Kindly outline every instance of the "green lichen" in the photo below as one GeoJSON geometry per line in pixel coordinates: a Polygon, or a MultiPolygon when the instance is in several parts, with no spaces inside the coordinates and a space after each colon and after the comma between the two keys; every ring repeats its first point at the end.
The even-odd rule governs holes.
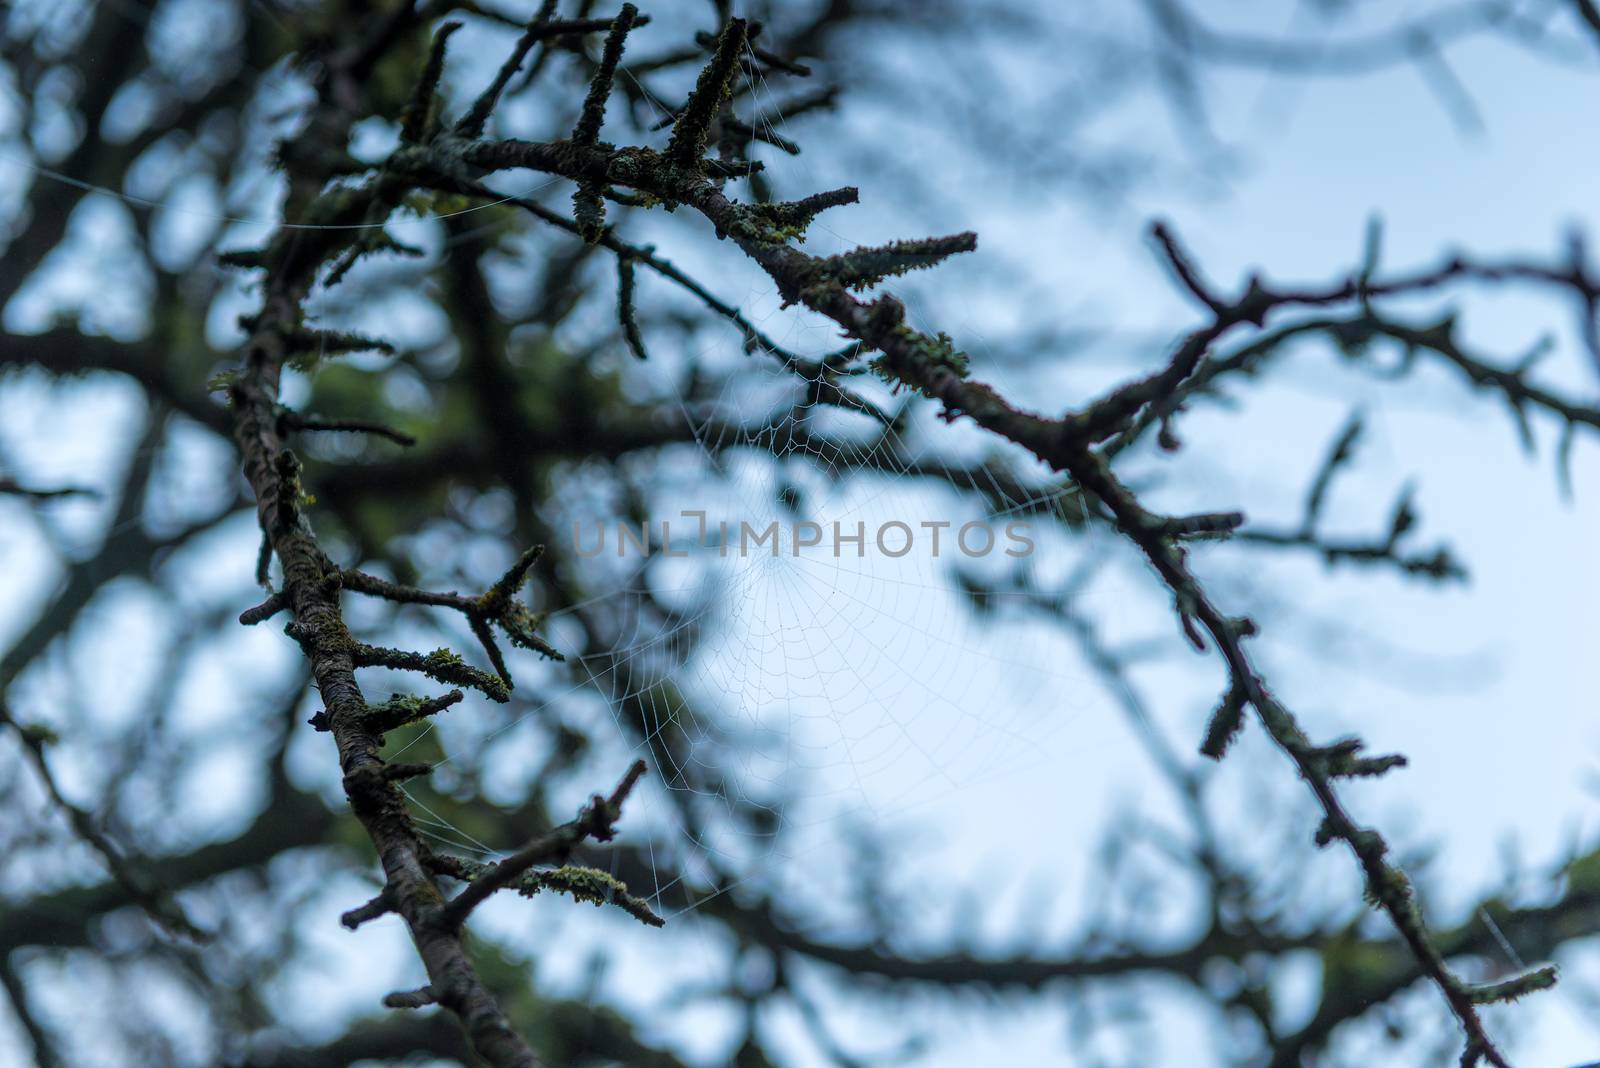
{"type": "Polygon", "coordinates": [[[638,147],[626,147],[612,153],[606,163],[606,177],[612,183],[632,190],[642,208],[650,208],[660,206],[671,212],[676,206],[676,200],[664,195],[662,191],[682,189],[703,177],[697,172],[677,166],[660,153],[648,148],[638,147]]]}
{"type": "Polygon", "coordinates": [[[378,666],[398,670],[419,672],[439,681],[478,689],[493,700],[503,702],[509,699],[510,685],[508,681],[466,664],[460,656],[442,647],[426,655],[402,650],[354,643],[351,652],[357,668],[378,666]]]}
{"type": "Polygon", "coordinates": [[[969,361],[966,353],[955,348],[950,337],[942,331],[932,336],[914,330],[902,323],[890,329],[891,336],[881,347],[884,353],[870,363],[871,370],[891,385],[909,385],[925,395],[932,395],[933,388],[947,377],[965,378],[969,371],[969,361]]]}
{"type": "Polygon", "coordinates": [[[620,150],[613,154],[609,162],[608,169],[611,176],[619,183],[634,187],[646,182],[661,172],[664,162],[660,155],[651,149],[639,147],[628,147],[620,150]]]}
{"type": "Polygon", "coordinates": [[[280,523],[286,527],[292,527],[303,509],[316,503],[316,498],[304,489],[301,478],[302,465],[292,451],[286,448],[277,453],[275,468],[279,483],[276,496],[280,523]]]}
{"type": "Polygon", "coordinates": [[[792,240],[803,242],[809,219],[797,219],[760,211],[766,205],[738,205],[736,213],[727,231],[730,236],[743,243],[768,244],[784,244],[792,240]]]}
{"type": "Polygon", "coordinates": [[[1473,1003],[1482,1005],[1504,1003],[1516,1000],[1529,994],[1555,987],[1558,977],[1558,969],[1553,965],[1546,965],[1498,982],[1468,985],[1463,989],[1473,1003]]]}
{"type": "Polygon", "coordinates": [[[545,620],[546,614],[530,612],[521,602],[512,601],[503,609],[497,621],[514,645],[540,653],[552,659],[560,660],[565,658],[536,633],[537,629],[545,620]]]}
{"type": "Polygon", "coordinates": [[[396,694],[381,705],[367,706],[361,718],[375,734],[392,730],[421,718],[423,703],[422,699],[413,696],[396,694]]]}
{"type": "Polygon", "coordinates": [[[448,673],[456,671],[467,666],[461,656],[444,647],[440,647],[427,654],[424,659],[424,669],[429,673],[444,672],[448,673]]]}
{"type": "Polygon", "coordinates": [[[583,866],[569,865],[549,871],[533,873],[518,889],[526,897],[546,890],[568,894],[578,900],[601,906],[607,904],[618,895],[629,893],[626,885],[611,875],[596,869],[583,866]]]}
{"type": "Polygon", "coordinates": [[[515,885],[519,894],[528,898],[545,891],[565,894],[576,900],[602,907],[612,905],[622,909],[650,926],[664,926],[664,921],[652,911],[644,901],[632,895],[625,883],[606,872],[580,865],[566,865],[554,870],[531,872],[519,879],[515,885]]]}
{"type": "Polygon", "coordinates": [[[394,346],[385,340],[347,331],[325,330],[300,326],[278,331],[285,341],[291,352],[287,362],[291,368],[304,372],[312,370],[323,357],[366,351],[376,351],[388,355],[395,354],[394,346]]]}
{"type": "Polygon", "coordinates": [[[949,236],[896,242],[881,246],[865,247],[817,261],[817,271],[848,289],[861,291],[875,286],[888,279],[914,270],[931,268],[952,255],[975,250],[977,238],[975,233],[968,232],[949,236]]]}
{"type": "Polygon", "coordinates": [[[375,734],[383,734],[400,728],[435,714],[461,701],[465,695],[459,690],[454,690],[439,697],[427,698],[403,694],[395,694],[382,704],[365,706],[359,717],[359,726],[375,734]]]}
{"type": "Polygon", "coordinates": [[[858,190],[852,186],[811,196],[798,201],[735,205],[735,218],[728,228],[730,235],[742,241],[764,244],[781,244],[792,240],[804,242],[806,229],[818,214],[830,207],[856,203],[859,198],[858,190]]]}

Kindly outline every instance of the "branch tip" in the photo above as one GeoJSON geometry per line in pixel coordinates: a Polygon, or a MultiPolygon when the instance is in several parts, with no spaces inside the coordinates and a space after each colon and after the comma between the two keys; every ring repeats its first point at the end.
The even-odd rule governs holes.
{"type": "Polygon", "coordinates": [[[450,36],[462,27],[463,22],[451,20],[440,25],[434,34],[428,59],[410,98],[402,113],[400,138],[403,143],[419,143],[427,139],[435,122],[434,111],[437,87],[442,75],[447,42],[450,36]]]}
{"type": "Polygon", "coordinates": [[[576,145],[592,145],[597,143],[615,74],[624,50],[626,37],[633,27],[638,10],[632,3],[624,3],[618,15],[614,18],[602,52],[602,57],[591,80],[580,118],[574,129],[571,139],[576,145]]]}
{"type": "Polygon", "coordinates": [[[718,39],[716,50],[711,60],[702,70],[692,93],[674,124],[666,155],[670,162],[685,168],[696,167],[704,156],[713,123],[731,95],[732,85],[747,39],[747,23],[744,19],[734,18],[729,20],[718,39]]]}

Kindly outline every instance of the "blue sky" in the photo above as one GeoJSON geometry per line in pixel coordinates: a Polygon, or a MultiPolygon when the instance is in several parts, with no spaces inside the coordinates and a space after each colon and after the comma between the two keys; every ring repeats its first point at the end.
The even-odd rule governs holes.
{"type": "MultiPolygon", "coordinates": [[[[1377,751],[1404,751],[1411,767],[1351,792],[1360,812],[1405,846],[1436,848],[1429,900],[1449,914],[1495,885],[1507,840],[1541,871],[1576,834],[1593,834],[1599,800],[1585,785],[1600,758],[1597,537],[1594,443],[1579,443],[1570,503],[1556,489],[1546,425],[1539,459],[1525,458],[1503,409],[1438,372],[1391,384],[1339,368],[1327,352],[1304,348],[1230,410],[1199,409],[1182,424],[1189,449],[1175,460],[1133,464],[1158,504],[1178,510],[1244,509],[1278,525],[1293,523],[1307,478],[1351,409],[1365,410],[1369,432],[1358,463],[1332,500],[1332,525],[1357,534],[1380,529],[1396,491],[1414,480],[1423,519],[1418,542],[1446,540],[1473,571],[1470,586],[1438,588],[1225,549],[1196,554],[1223,602],[1260,618],[1262,657],[1279,691],[1320,737],[1359,730],[1377,751]]],[[[1253,267],[1285,279],[1327,279],[1356,265],[1369,218],[1384,219],[1384,263],[1414,267],[1451,250],[1554,257],[1568,225],[1599,223],[1594,180],[1600,155],[1593,70],[1568,71],[1488,41],[1451,54],[1483,117],[1482,132],[1461,130],[1411,68],[1351,79],[1218,78],[1212,112],[1236,168],[1209,196],[1186,181],[1158,181],[1095,204],[1012,173],[1012,159],[926,170],[929,197],[905,203],[893,194],[902,168],[926,165],[914,142],[894,160],[873,161],[890,143],[867,111],[838,157],[815,119],[806,156],[773,163],[780,189],[800,195],[847,178],[862,186],[863,206],[827,216],[815,248],[973,227],[981,249],[910,286],[918,324],[949,331],[975,358],[974,372],[1047,413],[1073,407],[1091,389],[1161,362],[1164,340],[1197,320],[1150,251],[1144,222],[1169,217],[1212,279],[1231,286],[1253,267]],[[999,358],[1015,326],[1038,323],[1099,334],[1088,354],[1050,353],[1025,370],[999,358]]],[[[981,940],[994,949],[1066,943],[1094,890],[1095,834],[1116,811],[1174,812],[1119,713],[1057,630],[1036,624],[978,628],[960,608],[939,565],[917,554],[903,561],[742,560],[717,572],[727,591],[721,642],[687,672],[686,685],[781,739],[780,756],[750,770],[770,783],[805,784],[810,802],[787,813],[796,842],[770,869],[808,895],[838,876],[811,863],[850,820],[867,819],[906,856],[903,880],[992,887],[981,940]],[[1022,808],[1034,821],[995,819],[1022,808]]],[[[128,406],[114,387],[74,392],[70,407],[12,385],[1,437],[8,457],[42,480],[105,467],[128,406]]],[[[1045,996],[1024,1007],[912,1013],[936,1038],[927,1066],[962,1065],[997,1054],[1041,1068],[1073,1065],[1061,997],[1045,996]]],[[[1558,339],[1544,372],[1575,397],[1600,397],[1600,374],[1573,343],[1571,307],[1538,294],[1464,292],[1459,299],[1471,339],[1510,364],[1547,331],[1558,339]]],[[[1089,552],[1107,561],[1089,597],[1115,640],[1173,639],[1171,616],[1154,580],[1104,535],[1046,546],[1030,565],[1052,580],[1089,552]]],[[[713,271],[718,287],[781,336],[825,346],[833,336],[801,313],[783,312],[760,271],[711,249],[705,233],[661,224],[659,240],[675,261],[713,271]]],[[[1179,750],[1192,752],[1219,684],[1214,662],[1177,650],[1140,672],[1146,698],[1179,750]]],[[[1523,1001],[1509,1014],[1525,1064],[1566,1064],[1595,1058],[1600,1032],[1570,989],[1523,1001]]],[[[1310,831],[1315,822],[1285,763],[1252,729],[1218,772],[1222,800],[1245,820],[1264,802],[1310,831]]],[[[647,968],[614,968],[607,992],[621,1002],[648,1006],[720,959],[716,938],[688,922],[659,949],[638,950],[647,968]]],[[[870,481],[818,494],[819,518],[962,519],[947,496],[870,481]]],[[[5,506],[6,599],[43,598],[54,574],[18,508],[5,506]]],[[[1182,996],[1152,995],[1163,1063],[1216,1046],[1182,996]]],[[[658,1018],[661,1030],[709,1053],[729,1019],[703,1012],[658,1018]]],[[[1118,110],[1115,121],[1170,151],[1169,115],[1145,99],[1118,110]]],[[[308,975],[290,1001],[360,1008],[371,992],[308,975]]],[[[254,540],[241,529],[216,544],[211,574],[250,564],[254,540]]],[[[1333,901],[1358,894],[1348,857],[1315,859],[1333,901]]],[[[869,1046],[889,1037],[868,1012],[838,1004],[851,1036],[869,1046]]],[[[283,654],[277,635],[249,635],[232,648],[237,662],[283,654]]],[[[538,920],[599,941],[610,933],[590,917],[547,913],[538,920]]],[[[752,516],[772,513],[770,480],[735,481],[752,516]]],[[[329,754],[307,742],[295,751],[304,774],[332,783],[329,754]]],[[[361,946],[388,945],[394,970],[410,967],[392,925],[376,924],[361,946]]],[[[486,923],[547,938],[526,914],[498,903],[486,923]]],[[[94,293],[88,267],[60,272],[64,292],[94,293]]],[[[1180,933],[1187,914],[1181,894],[1152,925],[1180,933]]],[[[325,928],[356,888],[338,886],[323,896],[325,928]]],[[[112,234],[118,208],[105,200],[84,225],[112,234]]],[[[970,454],[986,447],[981,436],[957,426],[948,439],[970,454]]],[[[703,503],[670,486],[665,514],[703,503]]],[[[919,920],[934,931],[951,916],[945,901],[919,920]]],[[[94,508],[66,507],[61,521],[90,523],[94,508]]],[[[1407,1002],[1437,1014],[1436,995],[1424,989],[1407,1002]]],[[[634,812],[648,822],[660,800],[641,796],[634,812]]],[[[575,959],[549,973],[583,982],[575,959]]],[[[332,960],[350,940],[336,930],[325,951],[332,960]]],[[[761,843],[726,842],[716,848],[760,853],[761,843]]],[[[209,797],[219,813],[245,799],[209,797]]],[[[235,781],[222,762],[212,782],[235,781]]]]}

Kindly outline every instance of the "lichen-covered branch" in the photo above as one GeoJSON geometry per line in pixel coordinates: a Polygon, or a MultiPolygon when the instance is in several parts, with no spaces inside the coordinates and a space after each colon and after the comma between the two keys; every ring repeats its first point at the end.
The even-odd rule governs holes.
{"type": "MultiPolygon", "coordinates": [[[[393,911],[405,921],[429,980],[430,998],[458,1016],[478,1057],[497,1068],[531,1068],[540,1062],[480,979],[464,946],[460,915],[446,916],[445,901],[426,862],[429,854],[409,815],[399,782],[428,770],[427,765],[387,765],[379,754],[384,730],[414,710],[368,704],[356,679],[356,668],[372,664],[418,672],[479,688],[503,700],[510,676],[495,652],[497,676],[484,675],[444,649],[426,656],[357,643],[345,627],[339,599],[347,575],[323,551],[305,513],[306,496],[299,483],[299,465],[287,446],[278,390],[284,368],[313,349],[302,306],[322,267],[349,246],[357,222],[380,222],[397,206],[408,185],[385,174],[353,188],[325,185],[344,168],[344,148],[355,116],[340,103],[356,94],[357,58],[325,57],[316,80],[317,101],[303,130],[282,155],[290,186],[285,219],[316,222],[323,230],[285,224],[260,253],[242,263],[266,270],[261,310],[246,322],[250,333],[228,391],[237,442],[266,544],[281,566],[282,589],[253,615],[262,618],[283,605],[293,614],[288,630],[305,652],[325,707],[323,722],[337,744],[347,798],[376,850],[386,879],[377,910],[393,911]]],[[[537,556],[528,553],[502,581],[475,602],[469,615],[483,639],[489,620],[503,625],[514,641],[547,650],[513,599],[537,556]]],[[[439,33],[402,125],[406,141],[421,140],[440,128],[434,96],[452,23],[439,33]]],[[[479,102],[486,112],[520,60],[520,56],[479,102]]],[[[354,577],[354,586],[390,592],[377,581],[354,577]]],[[[468,115],[468,130],[482,121],[476,110],[468,115]]],[[[430,703],[429,712],[451,703],[449,698],[430,703]]]]}

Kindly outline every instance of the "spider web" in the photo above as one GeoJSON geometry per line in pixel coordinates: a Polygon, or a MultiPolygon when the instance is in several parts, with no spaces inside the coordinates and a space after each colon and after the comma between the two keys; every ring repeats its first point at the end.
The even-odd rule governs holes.
{"type": "MultiPolygon", "coordinates": [[[[690,453],[659,461],[647,472],[649,560],[622,539],[605,500],[563,510],[555,530],[587,548],[603,530],[603,552],[586,562],[584,601],[552,614],[547,627],[559,646],[565,619],[604,610],[622,622],[612,645],[570,658],[576,681],[489,734],[498,737],[585,688],[606,696],[619,749],[646,759],[662,795],[634,794],[626,817],[631,828],[653,826],[677,841],[671,863],[652,854],[653,886],[630,886],[671,920],[709,901],[690,882],[721,885],[712,896],[806,860],[809,844],[836,843],[843,827],[907,818],[972,786],[1036,769],[1048,759],[1049,743],[1069,726],[1082,674],[1063,671],[1059,638],[1040,628],[982,619],[955,581],[958,567],[1001,578],[1059,564],[1044,514],[1060,487],[1037,475],[1037,492],[1019,495],[987,475],[981,435],[937,422],[930,407],[897,395],[867,373],[846,378],[845,387],[890,412],[903,411],[902,428],[887,432],[869,416],[808,400],[804,382],[769,352],[747,352],[727,323],[711,322],[686,346],[647,337],[652,359],[630,366],[677,411],[690,453]],[[976,520],[996,532],[997,549],[971,559],[955,545],[958,528],[976,520]],[[778,549],[723,547],[716,530],[723,521],[733,542],[742,523],[759,532],[778,524],[778,549]],[[881,552],[873,533],[891,521],[907,524],[916,535],[910,552],[895,558],[881,552]],[[1036,552],[1020,560],[1004,556],[1003,524],[1029,519],[1036,552]],[[794,524],[810,521],[823,528],[821,545],[797,545],[794,524]],[[848,534],[865,529],[864,550],[832,542],[835,522],[848,534]],[[954,487],[973,471],[985,471],[987,495],[954,487]],[[695,395],[683,383],[690,378],[717,382],[713,396],[695,395]],[[922,523],[945,523],[937,556],[922,523]],[[667,522],[676,556],[663,553],[661,521],[667,522]],[[699,544],[699,523],[684,512],[704,512],[708,539],[699,544]]],[[[709,271],[690,268],[784,349],[817,359],[841,345],[836,327],[803,310],[785,309],[770,279],[748,259],[723,255],[709,271]]],[[[741,118],[766,132],[792,137],[775,89],[762,77],[736,107],[741,118]]],[[[795,197],[821,188],[803,157],[764,151],[766,174],[795,197]]],[[[504,855],[418,803],[439,840],[487,859],[504,855]]],[[[849,221],[812,225],[811,243],[855,247],[849,221]]],[[[667,246],[675,263],[694,253],[679,231],[667,246]]],[[[981,361],[982,336],[956,339],[981,361]]]]}

